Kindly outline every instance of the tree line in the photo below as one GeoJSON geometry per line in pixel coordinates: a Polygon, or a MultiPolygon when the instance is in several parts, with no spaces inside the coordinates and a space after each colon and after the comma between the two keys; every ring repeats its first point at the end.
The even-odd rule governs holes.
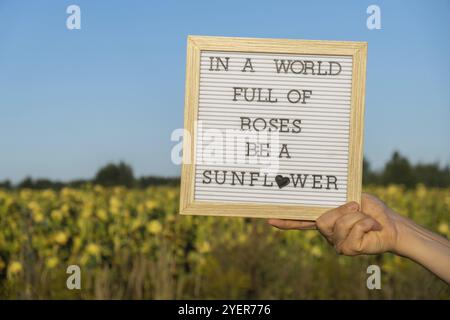
{"type": "Polygon", "coordinates": [[[385,166],[382,170],[376,171],[372,170],[369,162],[365,158],[363,165],[363,185],[380,185],[397,184],[405,186],[407,188],[413,188],[419,183],[429,187],[450,187],[450,169],[449,165],[442,167],[437,163],[432,163],[426,164],[420,163],[413,165],[406,157],[402,156],[399,152],[395,151],[392,155],[390,160],[386,162],[385,166]]]}
{"type": "MultiPolygon", "coordinates": [[[[380,185],[397,184],[405,186],[407,188],[413,188],[419,183],[423,184],[428,187],[450,187],[450,169],[449,165],[442,167],[437,163],[424,164],[420,163],[414,165],[405,157],[398,152],[394,152],[391,158],[385,165],[383,169],[377,171],[372,169],[368,160],[364,158],[363,169],[363,185],[380,185]]],[[[64,187],[70,187],[77,188],[89,183],[101,185],[106,187],[117,186],[124,186],[130,188],[145,188],[151,186],[159,186],[163,185],[172,186],[178,186],[181,178],[175,177],[145,176],[137,178],[135,177],[131,166],[123,162],[117,164],[111,163],[99,169],[95,176],[91,179],[84,179],[65,182],[46,179],[35,179],[28,177],[15,185],[8,180],[4,181],[0,181],[0,188],[13,189],[20,189],[24,188],[37,189],[53,189],[58,190],[64,187]]]]}
{"type": "Polygon", "coordinates": [[[90,183],[100,185],[107,187],[120,186],[131,188],[146,188],[150,186],[159,186],[163,185],[174,186],[179,185],[180,180],[179,177],[171,177],[145,176],[137,178],[135,177],[131,166],[123,162],[119,162],[118,164],[110,163],[99,169],[95,176],[91,179],[79,179],[66,182],[50,180],[51,179],[34,179],[30,177],[27,177],[17,184],[13,184],[8,180],[1,182],[0,180],[0,188],[11,189],[21,189],[25,188],[34,189],[52,189],[59,190],[65,187],[71,187],[76,188],[90,183]]]}

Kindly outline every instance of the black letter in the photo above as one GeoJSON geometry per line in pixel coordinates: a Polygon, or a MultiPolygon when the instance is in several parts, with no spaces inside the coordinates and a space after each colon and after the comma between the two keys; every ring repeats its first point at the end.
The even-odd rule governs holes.
{"type": "MultiPolygon", "coordinates": [[[[277,127],[276,123],[278,123],[278,119],[277,118],[273,118],[269,120],[269,122],[270,126],[276,130],[278,130],[278,125],[277,127]],[[272,122],[275,122],[275,125],[274,123],[272,122]]],[[[269,133],[271,130],[271,128],[269,128],[269,133]]]]}
{"type": "Polygon", "coordinates": [[[269,143],[263,144],[261,142],[260,147],[260,156],[263,157],[270,157],[269,148],[270,150],[270,145],[269,143]],[[264,149],[264,146],[267,146],[267,149],[264,149]],[[265,152],[265,154],[262,153],[265,152]]]}
{"type": "Polygon", "coordinates": [[[241,131],[248,130],[250,130],[250,123],[251,121],[249,117],[240,117],[241,121],[241,131]],[[244,129],[244,120],[248,121],[247,122],[245,125],[249,128],[248,129],[244,129]]]}
{"type": "Polygon", "coordinates": [[[273,186],[273,182],[272,181],[270,185],[267,184],[267,174],[265,174],[264,177],[264,182],[263,186],[268,187],[272,187],[273,186]]]}
{"type": "Polygon", "coordinates": [[[243,69],[242,68],[242,72],[246,72],[246,68],[250,68],[251,69],[250,72],[254,72],[252,65],[251,58],[246,58],[246,62],[243,69]]]}
{"type": "Polygon", "coordinates": [[[303,188],[305,184],[306,180],[308,176],[308,174],[304,174],[303,177],[304,175],[303,181],[301,178],[302,174],[297,174],[297,178],[298,179],[294,180],[294,176],[295,175],[291,174],[292,180],[294,187],[296,187],[298,182],[300,181],[300,185],[302,189],[303,188]]]}
{"type": "Polygon", "coordinates": [[[284,60],[281,60],[280,65],[278,65],[278,59],[274,59],[275,65],[276,65],[277,73],[280,73],[282,67],[284,69],[285,73],[287,73],[291,63],[291,60],[286,60],[288,61],[288,65],[286,67],[284,60]]]}
{"type": "Polygon", "coordinates": [[[334,176],[327,175],[327,188],[325,189],[330,189],[330,184],[334,184],[335,191],[336,190],[338,190],[337,183],[337,178],[338,177],[334,176]],[[334,181],[329,182],[332,177],[334,181]]]}
{"type": "Polygon", "coordinates": [[[259,173],[257,172],[250,172],[251,177],[251,181],[250,186],[254,186],[253,181],[257,181],[259,179],[255,178],[254,177],[255,174],[258,178],[259,177],[259,173]]]}
{"type": "Polygon", "coordinates": [[[225,65],[220,57],[216,57],[216,69],[214,70],[219,71],[220,71],[219,65],[219,61],[220,63],[225,70],[226,71],[228,71],[229,57],[225,57],[226,61],[226,63],[225,65]]]}
{"type": "Polygon", "coordinates": [[[340,73],[342,69],[341,65],[340,64],[340,63],[332,61],[329,62],[330,66],[329,71],[330,76],[335,75],[341,74],[340,73]],[[333,74],[332,71],[332,66],[333,64],[337,65],[339,67],[339,71],[333,74]]]}
{"type": "Polygon", "coordinates": [[[282,154],[284,153],[287,154],[286,158],[291,158],[288,151],[287,146],[287,144],[282,144],[282,148],[279,155],[279,158],[282,158],[282,154]],[[282,151],[285,150],[284,152],[282,151]]]}
{"type": "Polygon", "coordinates": [[[294,119],[293,122],[293,126],[297,128],[299,130],[292,129],[292,133],[300,133],[301,131],[301,126],[300,128],[301,120],[302,119],[294,119]]]}
{"type": "Polygon", "coordinates": [[[312,188],[317,189],[322,189],[322,185],[321,184],[320,179],[322,179],[322,175],[313,175],[313,184],[312,188]],[[316,183],[317,183],[321,186],[320,187],[316,187],[316,183]],[[319,181],[316,180],[316,178],[319,178],[319,181]]]}
{"type": "Polygon", "coordinates": [[[298,60],[296,60],[290,65],[291,71],[295,74],[300,74],[302,73],[304,69],[304,65],[302,61],[298,60]],[[293,70],[293,67],[295,63],[299,63],[301,64],[301,68],[299,72],[298,70],[297,72],[293,70]]]}
{"type": "Polygon", "coordinates": [[[210,170],[206,170],[203,172],[203,176],[207,179],[208,179],[207,183],[204,178],[202,182],[204,184],[209,184],[211,182],[211,178],[207,175],[208,174],[206,173],[211,174],[211,171],[210,170]]]}
{"type": "Polygon", "coordinates": [[[289,129],[287,125],[289,124],[289,119],[287,119],[281,118],[280,121],[280,132],[289,132],[289,129]],[[285,128],[287,130],[282,130],[285,128]]]}
{"type": "Polygon", "coordinates": [[[302,104],[306,104],[305,99],[307,98],[311,98],[312,90],[303,90],[303,99],[302,104]],[[309,95],[306,94],[309,93],[309,95]]]}
{"type": "Polygon", "coordinates": [[[218,181],[218,174],[219,170],[215,170],[215,180],[217,184],[224,184],[226,180],[226,175],[227,171],[225,170],[223,170],[223,181],[221,182],[218,181]]]}
{"type": "Polygon", "coordinates": [[[255,97],[255,90],[257,89],[253,88],[244,88],[244,96],[246,101],[249,102],[253,101],[255,97]],[[248,89],[252,89],[252,96],[250,100],[247,96],[247,93],[248,89]]]}
{"type": "Polygon", "coordinates": [[[242,176],[241,178],[243,179],[239,179],[239,178],[236,172],[234,171],[232,171],[232,185],[235,185],[235,176],[236,178],[240,184],[241,185],[243,185],[244,181],[244,176],[245,172],[240,172],[242,176]]]}
{"type": "Polygon", "coordinates": [[[304,61],[304,66],[305,64],[304,70],[304,74],[307,74],[307,70],[309,69],[313,72],[310,73],[313,75],[315,75],[314,70],[314,62],[312,61],[304,61]],[[311,64],[311,66],[308,66],[308,64],[311,64]]]}
{"type": "Polygon", "coordinates": [[[242,89],[241,87],[233,87],[234,91],[234,96],[233,101],[237,101],[237,98],[236,97],[241,95],[242,89]],[[238,88],[240,91],[240,93],[237,93],[238,88]]]}
{"type": "Polygon", "coordinates": [[[287,95],[287,98],[290,103],[296,103],[301,100],[301,95],[300,91],[296,90],[297,89],[293,89],[289,91],[287,95]],[[291,93],[295,93],[299,96],[298,97],[295,101],[290,99],[291,93]]]}
{"type": "Polygon", "coordinates": [[[323,73],[321,73],[321,65],[322,61],[318,61],[318,75],[326,75],[329,73],[326,71],[323,73]]]}
{"type": "Polygon", "coordinates": [[[256,148],[256,144],[254,143],[246,142],[247,147],[247,151],[246,156],[249,157],[250,155],[250,143],[252,146],[252,151],[254,151],[252,155],[252,156],[256,156],[257,154],[256,148]]]}
{"type": "Polygon", "coordinates": [[[259,131],[264,130],[266,129],[267,125],[266,121],[262,118],[256,118],[253,123],[253,127],[255,131],[259,131]],[[264,123],[264,127],[260,130],[257,129],[256,126],[257,121],[262,121],[264,123]]]}

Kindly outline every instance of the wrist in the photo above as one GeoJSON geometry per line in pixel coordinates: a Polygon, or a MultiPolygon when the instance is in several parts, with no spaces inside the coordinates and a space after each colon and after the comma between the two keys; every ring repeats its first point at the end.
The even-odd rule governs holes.
{"type": "Polygon", "coordinates": [[[400,215],[396,214],[395,224],[397,235],[394,247],[392,251],[396,254],[413,259],[415,255],[415,252],[420,244],[420,239],[419,235],[417,231],[418,226],[411,220],[407,218],[400,215]]]}
{"type": "Polygon", "coordinates": [[[429,253],[436,244],[440,244],[441,240],[440,237],[419,225],[410,219],[402,216],[399,216],[396,222],[397,232],[397,238],[393,253],[409,258],[420,263],[424,254],[425,253],[429,253]]]}
{"type": "Polygon", "coordinates": [[[402,219],[398,220],[398,229],[397,240],[393,252],[397,254],[408,258],[420,264],[445,281],[450,284],[450,274],[448,266],[450,265],[450,242],[446,239],[418,225],[411,220],[401,216],[402,219]]]}

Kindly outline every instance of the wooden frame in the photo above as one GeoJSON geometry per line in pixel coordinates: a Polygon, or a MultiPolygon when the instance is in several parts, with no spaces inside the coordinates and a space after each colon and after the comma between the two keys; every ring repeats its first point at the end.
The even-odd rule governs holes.
{"type": "Polygon", "coordinates": [[[190,139],[184,139],[183,146],[183,160],[181,180],[180,203],[180,213],[192,215],[241,216],[250,217],[314,220],[328,209],[320,207],[292,205],[288,204],[260,204],[201,201],[194,201],[196,140],[194,124],[198,114],[198,108],[200,68],[200,57],[201,51],[222,51],[263,53],[333,55],[352,56],[352,82],[348,170],[347,201],[360,201],[362,178],[364,108],[367,46],[367,42],[352,42],[330,41],[271,39],[239,38],[196,36],[188,36],[187,52],[184,127],[190,134],[190,139]]]}

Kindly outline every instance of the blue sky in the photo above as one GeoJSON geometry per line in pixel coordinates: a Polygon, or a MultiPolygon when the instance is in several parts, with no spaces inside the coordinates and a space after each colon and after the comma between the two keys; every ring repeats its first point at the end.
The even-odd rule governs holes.
{"type": "Polygon", "coordinates": [[[171,164],[170,151],[174,143],[170,141],[170,132],[183,126],[183,114],[186,38],[188,34],[203,35],[365,41],[369,42],[366,99],[365,154],[376,168],[381,167],[395,149],[399,150],[413,161],[438,161],[442,164],[450,164],[450,36],[450,1],[210,1],[24,1],[0,0],[0,180],[9,178],[16,182],[28,175],[58,179],[87,178],[93,176],[98,168],[110,161],[124,160],[133,166],[137,175],[178,175],[181,167],[171,164]],[[74,3],[81,7],[82,30],[67,30],[66,25],[66,7],[74,3]],[[372,3],[381,7],[382,30],[366,29],[366,9],[372,3]]]}

